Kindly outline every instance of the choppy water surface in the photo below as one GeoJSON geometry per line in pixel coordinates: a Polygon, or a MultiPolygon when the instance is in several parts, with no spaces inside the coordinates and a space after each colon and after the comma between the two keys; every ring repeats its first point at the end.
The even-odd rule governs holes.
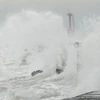
{"type": "Polygon", "coordinates": [[[61,100],[61,98],[74,96],[85,92],[99,89],[99,77],[100,67],[99,69],[100,61],[99,63],[100,55],[100,43],[99,45],[100,30],[99,25],[100,27],[100,18],[96,16],[95,17],[87,18],[83,20],[83,26],[81,30],[80,28],[80,33],[82,33],[82,35],[77,34],[73,36],[68,36],[67,32],[63,25],[63,22],[62,17],[52,13],[53,12],[39,13],[34,11],[24,10],[23,11],[18,13],[14,13],[7,17],[0,29],[0,100],[61,100]],[[43,70],[43,73],[40,73],[35,76],[31,76],[31,73],[36,70],[43,70]],[[61,74],[57,74],[56,71],[57,68],[63,69],[63,72],[61,74]],[[74,44],[77,40],[80,44],[79,48],[76,48],[74,44]],[[78,63],[80,68],[78,70],[77,67],[77,61],[78,63]],[[77,58],[77,52],[78,54],[78,61],[77,58]],[[85,26],[89,26],[86,29],[85,26]]]}

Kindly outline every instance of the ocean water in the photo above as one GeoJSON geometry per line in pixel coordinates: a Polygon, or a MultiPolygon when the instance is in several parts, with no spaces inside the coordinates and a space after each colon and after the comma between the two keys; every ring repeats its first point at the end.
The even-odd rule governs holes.
{"type": "Polygon", "coordinates": [[[90,91],[94,91],[99,89],[99,77],[100,69],[99,67],[100,63],[99,58],[100,60],[100,45],[99,41],[100,33],[100,17],[95,15],[85,18],[84,19],[81,25],[81,27],[73,36],[69,36],[63,24],[63,20],[62,16],[60,16],[52,12],[44,12],[44,13],[28,10],[22,10],[21,12],[9,14],[3,22],[0,28],[0,100],[61,100],[62,98],[76,96],[76,95],[90,91]],[[36,70],[43,70],[43,73],[40,73],[34,76],[31,76],[31,73],[36,70]],[[56,74],[56,68],[64,69],[62,70],[64,71],[60,74],[56,74]],[[79,42],[80,44],[78,48],[75,47],[75,42],[79,42]],[[77,60],[77,52],[79,56],[77,60]],[[77,61],[79,66],[77,68],[77,61]]]}

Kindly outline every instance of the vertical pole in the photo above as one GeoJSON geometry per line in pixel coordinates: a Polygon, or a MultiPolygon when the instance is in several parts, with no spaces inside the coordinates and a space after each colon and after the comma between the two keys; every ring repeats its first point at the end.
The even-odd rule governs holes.
{"type": "Polygon", "coordinates": [[[77,52],[76,50],[77,55],[76,53],[77,57],[77,70],[78,72],[80,68],[79,59],[79,51],[78,51],[80,44],[79,42],[75,42],[75,44],[74,44],[76,48],[77,52]]]}

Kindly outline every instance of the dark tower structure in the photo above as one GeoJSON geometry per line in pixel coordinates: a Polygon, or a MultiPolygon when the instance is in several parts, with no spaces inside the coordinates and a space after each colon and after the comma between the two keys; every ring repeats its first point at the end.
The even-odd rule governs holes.
{"type": "Polygon", "coordinates": [[[68,11],[67,15],[68,15],[69,20],[68,29],[68,34],[73,34],[74,32],[74,27],[75,29],[74,24],[74,19],[73,14],[68,11]]]}

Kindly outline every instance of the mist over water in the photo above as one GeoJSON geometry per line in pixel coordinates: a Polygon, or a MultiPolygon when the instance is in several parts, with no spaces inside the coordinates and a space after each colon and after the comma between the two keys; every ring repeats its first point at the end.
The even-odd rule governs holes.
{"type": "Polygon", "coordinates": [[[100,42],[99,44],[100,38],[99,40],[100,34],[100,17],[94,15],[89,17],[84,18],[82,25],[81,23],[81,27],[77,32],[76,30],[76,35],[72,36],[68,36],[67,32],[63,25],[63,21],[62,17],[55,14],[51,12],[47,12],[41,13],[35,11],[25,10],[20,11],[22,12],[17,13],[13,13],[9,15],[3,23],[2,27],[0,29],[0,66],[1,64],[0,70],[1,68],[0,76],[2,80],[6,80],[4,85],[1,80],[1,82],[2,86],[8,88],[2,92],[1,98],[5,98],[2,100],[21,100],[19,99],[28,100],[33,100],[33,98],[36,100],[50,100],[59,100],[64,97],[68,97],[73,96],[90,91],[94,91],[99,89],[100,67],[99,69],[100,63],[100,42]],[[78,41],[81,43],[79,49],[80,70],[78,72],[77,69],[77,48],[75,48],[74,43],[74,42],[78,41]],[[39,69],[43,70],[43,73],[35,76],[36,77],[31,77],[31,72],[39,69]],[[22,59],[26,59],[28,64],[26,65],[20,66],[22,59]],[[64,69],[62,73],[58,75],[56,72],[56,68],[64,69]],[[7,80],[8,83],[6,83],[7,80]]]}
{"type": "MultiPolygon", "coordinates": [[[[66,33],[66,31],[63,26],[63,22],[62,17],[57,15],[50,12],[44,13],[38,13],[34,11],[24,10],[21,11],[21,12],[9,15],[10,16],[7,16],[6,20],[1,28],[0,34],[1,32],[1,38],[0,40],[1,44],[1,48],[4,47],[6,51],[3,52],[8,54],[4,56],[9,56],[14,60],[18,59],[17,60],[21,57],[24,52],[25,49],[28,49],[30,53],[31,52],[35,52],[32,56],[36,55],[36,50],[40,48],[41,49],[46,49],[50,51],[51,50],[57,47],[54,47],[58,45],[58,48],[60,45],[63,46],[62,44],[66,43],[67,46],[68,36],[66,33]]],[[[7,59],[7,57],[4,58],[7,59]]]]}
{"type": "Polygon", "coordinates": [[[32,48],[36,43],[40,44],[39,43],[47,45],[45,44],[51,44],[52,41],[54,44],[54,41],[57,42],[61,41],[62,42],[66,40],[65,38],[69,38],[68,37],[66,33],[66,31],[63,27],[63,22],[61,16],[57,16],[56,14],[52,14],[51,12],[43,13],[38,13],[34,11],[27,11],[29,10],[25,11],[23,9],[23,11],[19,13],[11,14],[11,15],[7,17],[6,21],[5,21],[3,26],[1,30],[1,37],[5,39],[2,39],[2,40],[5,44],[9,44],[11,46],[15,46],[17,49],[17,45],[19,50],[20,47],[21,49],[23,44],[23,49],[29,48],[30,47],[32,48]],[[61,37],[65,37],[64,39],[60,39],[61,37]],[[7,41],[4,41],[5,40],[7,41]],[[45,42],[46,41],[48,42],[45,42]]]}
{"type": "Polygon", "coordinates": [[[82,43],[80,51],[81,53],[80,52],[81,56],[81,69],[78,74],[79,81],[78,85],[79,84],[75,91],[74,92],[76,95],[91,91],[93,91],[100,90],[100,80],[99,82],[100,76],[100,60],[99,62],[100,56],[100,43],[99,45],[100,38],[99,40],[100,36],[100,17],[93,14],[93,15],[89,17],[85,17],[83,20],[83,24],[82,24],[84,32],[83,30],[82,33],[85,34],[85,38],[82,41],[82,43]]]}

